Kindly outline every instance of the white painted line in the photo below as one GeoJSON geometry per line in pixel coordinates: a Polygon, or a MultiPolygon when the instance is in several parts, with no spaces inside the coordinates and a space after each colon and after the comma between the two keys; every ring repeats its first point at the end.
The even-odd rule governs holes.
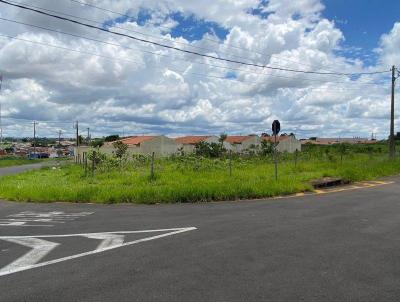
{"type": "Polygon", "coordinates": [[[27,222],[31,222],[31,226],[54,226],[50,223],[63,223],[73,221],[80,218],[93,214],[95,212],[64,213],[66,212],[43,212],[45,213],[37,212],[26,211],[6,216],[9,218],[4,218],[0,219],[0,226],[27,226],[27,222]],[[49,223],[48,225],[36,225],[36,223],[45,222],[49,223]]]}
{"type": "Polygon", "coordinates": [[[36,238],[11,238],[3,240],[22,245],[33,249],[27,253],[10,264],[0,270],[0,275],[8,274],[10,272],[17,271],[36,264],[38,262],[43,258],[53,249],[60,244],[36,238]]]}
{"type": "Polygon", "coordinates": [[[25,218],[19,219],[13,218],[11,219],[0,219],[0,223],[1,221],[5,222],[3,221],[15,222],[13,221],[20,222],[50,222],[61,223],[65,223],[65,221],[61,221],[45,218],[36,219],[30,218],[25,218]]]}
{"type": "Polygon", "coordinates": [[[7,223],[0,223],[0,226],[10,226],[27,227],[52,227],[55,225],[36,225],[38,224],[33,225],[23,224],[7,223]]]}
{"type": "Polygon", "coordinates": [[[154,230],[129,231],[113,232],[91,233],[78,234],[58,235],[25,236],[8,236],[0,237],[0,240],[16,240],[15,243],[22,239],[33,238],[48,238],[52,237],[57,238],[79,236],[89,238],[96,238],[104,239],[97,249],[91,251],[48,261],[40,263],[30,264],[24,266],[12,267],[5,270],[5,268],[0,270],[0,276],[3,276],[35,268],[41,267],[66,261],[111,250],[118,248],[162,238],[185,232],[196,230],[196,227],[189,227],[185,228],[164,229],[154,230]],[[155,232],[166,232],[168,233],[161,234],[123,243],[123,238],[121,242],[121,237],[115,236],[110,236],[113,234],[117,235],[141,233],[153,233],[155,232]]]}
{"type": "Polygon", "coordinates": [[[131,231],[119,231],[109,232],[87,233],[69,234],[55,235],[51,235],[19,236],[2,236],[1,235],[0,240],[10,238],[33,238],[31,237],[38,238],[52,238],[73,237],[78,237],[76,236],[86,237],[89,235],[113,234],[127,234],[144,233],[165,232],[170,232],[184,230],[192,231],[190,230],[194,230],[198,229],[194,227],[190,227],[188,228],[180,228],[158,229],[145,230],[131,231]]]}
{"type": "Polygon", "coordinates": [[[90,234],[84,237],[86,237],[92,239],[99,239],[103,240],[99,245],[97,248],[98,249],[102,249],[115,246],[120,246],[124,241],[124,235],[114,234],[108,234],[102,233],[104,234],[90,234]]]}

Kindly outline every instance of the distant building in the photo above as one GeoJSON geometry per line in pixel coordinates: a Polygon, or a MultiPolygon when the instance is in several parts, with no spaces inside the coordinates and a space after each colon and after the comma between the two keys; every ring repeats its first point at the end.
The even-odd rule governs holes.
{"type": "Polygon", "coordinates": [[[315,137],[311,139],[300,140],[302,145],[308,144],[321,145],[331,145],[344,143],[353,144],[373,144],[377,143],[377,140],[371,140],[367,138],[321,138],[315,137]]]}

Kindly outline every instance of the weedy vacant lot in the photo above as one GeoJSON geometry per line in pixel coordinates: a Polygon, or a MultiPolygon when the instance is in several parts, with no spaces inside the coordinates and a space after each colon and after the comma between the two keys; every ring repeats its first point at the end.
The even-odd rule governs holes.
{"type": "Polygon", "coordinates": [[[261,156],[234,157],[230,159],[228,155],[218,158],[207,158],[196,156],[178,156],[167,159],[156,159],[153,165],[155,174],[151,177],[151,161],[149,157],[121,158],[108,158],[104,157],[96,159],[96,168],[92,174],[90,160],[88,166],[72,164],[60,167],[53,167],[2,178],[0,182],[0,198],[12,200],[46,202],[61,201],[111,203],[125,202],[132,203],[158,203],[211,201],[269,197],[312,190],[308,181],[326,176],[341,177],[350,181],[371,180],[379,177],[398,174],[400,170],[400,160],[389,160],[384,151],[376,147],[375,149],[353,149],[341,151],[337,148],[310,148],[298,155],[281,155],[279,159],[279,180],[275,181],[273,160],[271,155],[261,156]]]}

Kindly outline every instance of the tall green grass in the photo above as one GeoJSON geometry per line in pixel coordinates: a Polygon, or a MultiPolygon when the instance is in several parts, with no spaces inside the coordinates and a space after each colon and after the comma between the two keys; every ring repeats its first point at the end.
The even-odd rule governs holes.
{"type": "Polygon", "coordinates": [[[97,169],[94,178],[80,166],[74,165],[68,165],[56,168],[47,168],[37,171],[27,172],[19,175],[0,178],[0,198],[21,201],[44,202],[65,201],[70,202],[125,203],[162,203],[212,201],[269,197],[313,190],[308,181],[326,176],[341,177],[350,181],[371,180],[379,177],[392,175],[400,173],[400,160],[389,161],[386,156],[358,154],[354,156],[347,156],[343,163],[337,158],[311,160],[303,157],[296,166],[292,158],[286,158],[279,166],[279,179],[275,182],[273,165],[270,159],[257,157],[245,159],[236,157],[232,162],[233,170],[232,176],[229,175],[229,159],[178,158],[157,160],[155,166],[155,179],[150,179],[150,166],[147,161],[140,164],[129,163],[123,167],[108,169],[97,169]]]}

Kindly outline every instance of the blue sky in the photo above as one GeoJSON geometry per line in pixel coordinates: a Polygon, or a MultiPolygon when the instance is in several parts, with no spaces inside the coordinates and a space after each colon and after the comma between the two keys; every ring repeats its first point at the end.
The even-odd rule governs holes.
{"type": "MultiPolygon", "coordinates": [[[[343,54],[352,57],[364,56],[367,54],[373,55],[373,50],[378,47],[381,35],[388,32],[392,29],[394,23],[400,19],[400,1],[396,0],[324,0],[323,2],[326,7],[322,15],[331,20],[335,20],[336,25],[344,34],[346,40],[343,46],[351,48],[361,48],[360,52],[352,53],[348,52],[343,54]]],[[[371,65],[375,61],[369,61],[371,65]]]]}
{"type": "MultiPolygon", "coordinates": [[[[335,21],[336,26],[343,32],[345,39],[342,45],[344,50],[339,51],[340,54],[352,59],[361,58],[367,66],[376,64],[377,55],[374,51],[379,45],[379,40],[382,34],[389,32],[392,28],[394,23],[400,19],[400,1],[394,0],[323,0],[325,8],[322,14],[325,18],[335,21]]],[[[167,17],[177,22],[177,26],[173,28],[170,33],[172,37],[182,37],[189,41],[201,40],[205,33],[214,34],[219,38],[223,40],[229,31],[216,23],[203,20],[197,18],[193,15],[185,16],[182,13],[176,12],[167,17]]],[[[257,8],[248,11],[265,19],[269,15],[262,12],[262,8],[268,1],[262,0],[257,8]]],[[[143,25],[150,19],[150,15],[148,11],[141,11],[138,16],[137,20],[139,24],[143,25]]],[[[113,20],[118,23],[126,22],[128,18],[122,17],[113,20]]],[[[114,22],[107,22],[106,25],[110,25],[114,22]]]]}
{"type": "MultiPolygon", "coordinates": [[[[299,137],[320,136],[356,136],[369,137],[373,131],[381,138],[387,137],[390,95],[389,74],[363,77],[343,77],[294,74],[290,71],[266,72],[232,63],[225,63],[143,43],[59,21],[51,21],[46,17],[0,4],[0,16],[21,22],[51,28],[74,35],[64,35],[0,21],[0,34],[17,35],[22,39],[0,39],[0,68],[7,80],[0,98],[6,123],[5,134],[31,135],[31,123],[25,127],[14,123],[11,119],[34,119],[40,122],[41,134],[56,135],[61,128],[66,135],[75,131],[69,126],[75,120],[101,134],[138,134],[218,134],[222,132],[233,134],[260,133],[265,131],[275,119],[281,120],[285,132],[295,132],[299,137]],[[56,47],[44,47],[34,41],[44,42],[56,47]],[[77,39],[76,34],[97,40],[77,39]],[[47,127],[45,121],[55,121],[47,127]],[[76,52],[83,49],[89,53],[76,52]]],[[[97,0],[96,4],[108,11],[71,3],[67,1],[35,0],[35,5],[100,22],[105,27],[120,31],[123,26],[132,34],[170,45],[174,42],[182,48],[205,52],[217,53],[224,57],[237,58],[279,66],[332,70],[349,73],[382,70],[400,62],[400,0],[201,0],[133,0],[119,1],[97,0]],[[260,53],[274,55],[270,61],[264,60],[260,53]],[[140,24],[123,24],[128,21],[136,21],[140,24]],[[361,63],[346,59],[360,58],[361,63]],[[205,39],[206,33],[215,35],[205,39]]],[[[400,125],[400,115],[396,115],[396,125],[400,125]]]]}

